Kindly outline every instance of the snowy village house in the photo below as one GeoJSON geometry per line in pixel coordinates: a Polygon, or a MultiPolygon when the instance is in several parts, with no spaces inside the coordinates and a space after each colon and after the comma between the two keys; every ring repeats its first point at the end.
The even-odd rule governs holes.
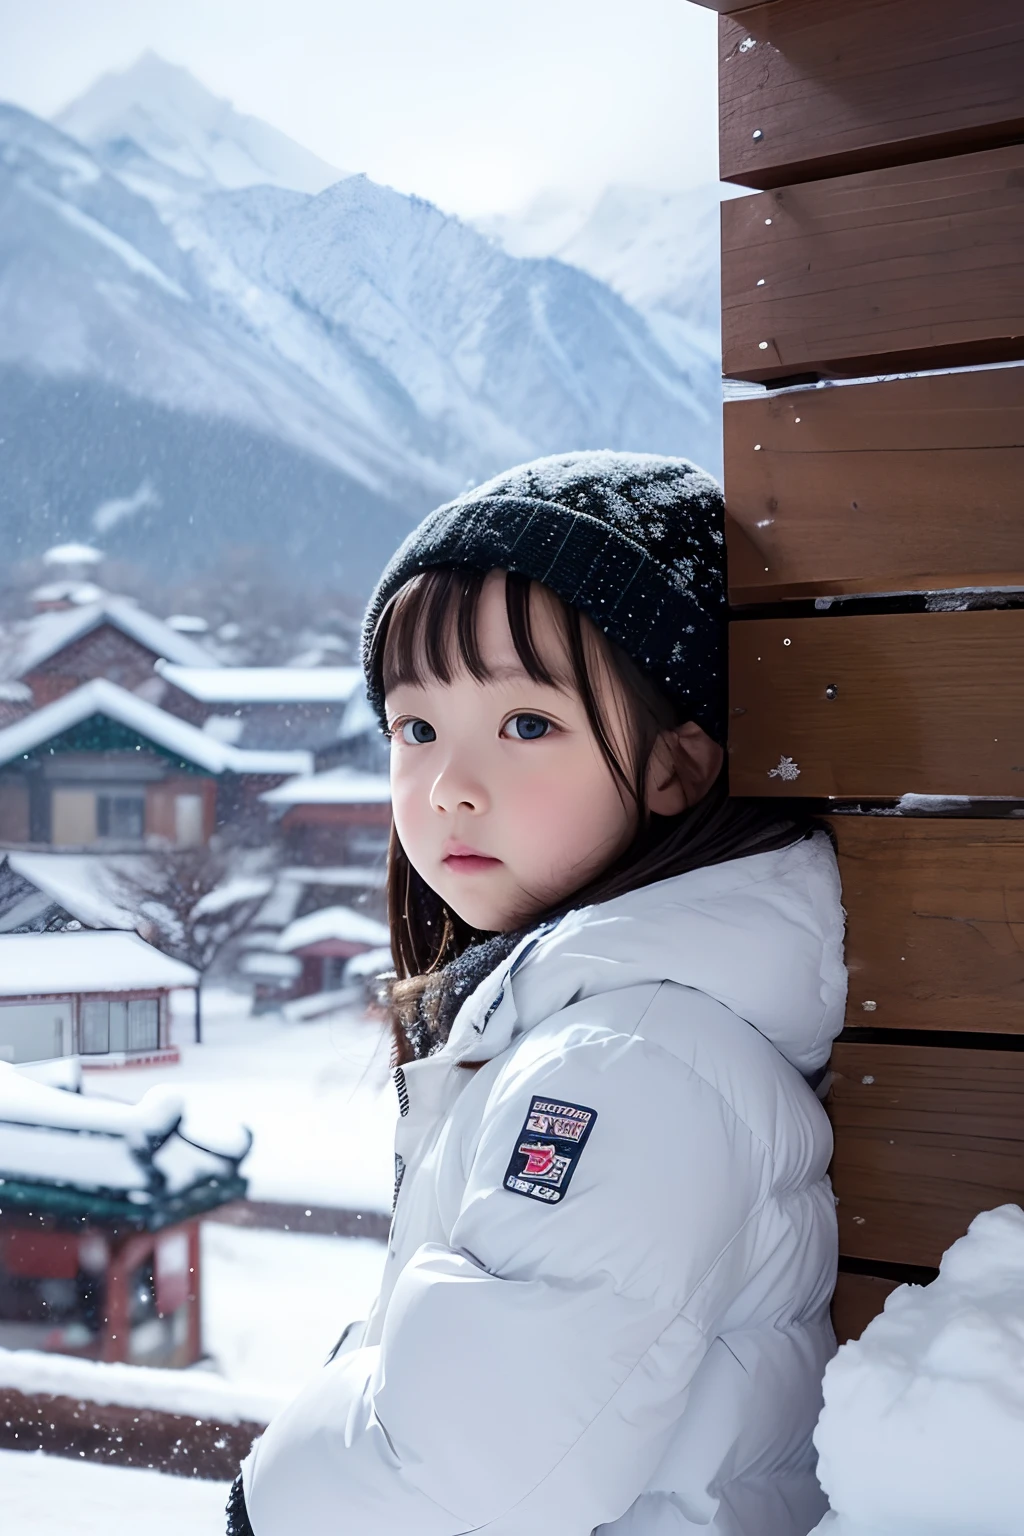
{"type": "MultiPolygon", "coordinates": [[[[81,1096],[68,1076],[63,1088],[0,1064],[0,1346],[52,1350],[104,1361],[170,1366],[193,1365],[202,1354],[199,1216],[246,1193],[239,1169],[252,1139],[241,1127],[221,1127],[212,1145],[208,1132],[201,1140],[182,1126],[182,1108],[175,1094],[156,1088],[135,1105],[81,1096]]],[[[35,943],[86,936],[30,936],[35,943]]]]}
{"type": "Polygon", "coordinates": [[[313,757],[304,750],[253,751],[229,745],[114,683],[100,678],[80,686],[0,730],[0,845],[88,849],[107,848],[137,849],[155,843],[180,847],[205,843],[219,823],[259,811],[259,795],[288,776],[309,771],[313,757]]]}
{"type": "Polygon", "coordinates": [[[840,1338],[858,1334],[899,1280],[926,1278],[978,1211],[1024,1198],[1024,832],[1024,515],[1024,144],[1024,10],[1007,0],[769,1],[754,7],[718,0],[722,176],[761,191],[723,204],[722,319],[731,625],[731,789],[738,796],[800,797],[829,816],[841,857],[850,981],[847,1027],[833,1050],[831,1095],[841,1260],[834,1314],[840,1338]]]}
{"type": "MultiPolygon", "coordinates": [[[[103,678],[158,703],[164,690],[153,669],[160,659],[191,668],[217,668],[216,660],[194,640],[127,599],[105,594],[96,589],[86,592],[92,600],[73,604],[64,601],[54,608],[44,604],[35,617],[23,625],[12,650],[2,658],[4,681],[20,686],[23,712],[41,707],[96,678],[103,678]]],[[[48,593],[57,589],[39,589],[48,593]]]]}
{"type": "Polygon", "coordinates": [[[140,1064],[178,1059],[171,1039],[170,994],[176,988],[194,988],[199,980],[194,970],[162,953],[131,932],[83,930],[42,933],[0,933],[0,1062],[30,1063],[77,1055],[98,1065],[140,1064]]]}

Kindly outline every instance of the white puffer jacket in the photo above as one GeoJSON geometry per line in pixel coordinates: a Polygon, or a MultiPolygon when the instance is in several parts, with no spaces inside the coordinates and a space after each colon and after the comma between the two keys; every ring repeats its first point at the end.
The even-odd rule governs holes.
{"type": "Polygon", "coordinates": [[[356,1348],[338,1356],[269,1427],[243,1467],[247,1509],[258,1536],[447,1536],[480,1531],[496,1536],[677,1536],[804,1536],[824,1512],[809,1438],[820,1407],[820,1376],[835,1344],[827,1315],[837,1261],[834,1204],[826,1174],[832,1142],[824,1110],[803,1075],[823,1066],[842,1020],[845,992],[839,883],[832,848],[822,834],[790,848],[687,873],[571,915],[521,946],[463,1005],[444,1051],[405,1068],[397,1152],[405,1167],[381,1296],[356,1348]]]}

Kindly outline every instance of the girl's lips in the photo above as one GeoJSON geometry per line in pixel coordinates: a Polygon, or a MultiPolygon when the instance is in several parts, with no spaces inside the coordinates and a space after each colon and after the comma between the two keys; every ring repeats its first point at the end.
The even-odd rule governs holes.
{"type": "Polygon", "coordinates": [[[499,859],[477,854],[453,854],[444,857],[443,862],[448,869],[455,872],[468,874],[492,869],[502,863],[499,859]]]}

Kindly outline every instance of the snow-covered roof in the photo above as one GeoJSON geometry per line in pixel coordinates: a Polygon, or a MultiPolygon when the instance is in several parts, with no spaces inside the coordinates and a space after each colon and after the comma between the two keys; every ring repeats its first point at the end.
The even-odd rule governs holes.
{"type": "Polygon", "coordinates": [[[18,681],[0,681],[0,700],[11,703],[32,703],[32,692],[28,685],[18,681]]]}
{"type": "Polygon", "coordinates": [[[276,948],[281,952],[288,953],[330,939],[351,943],[365,944],[376,949],[390,944],[390,934],[386,925],[348,907],[339,905],[319,909],[291,922],[279,937],[276,948]]]}
{"type": "Polygon", "coordinates": [[[165,1213],[191,1191],[205,1209],[238,1193],[238,1166],[251,1146],[251,1135],[241,1126],[224,1125],[203,1143],[179,1133],[184,1113],[181,1095],[165,1087],[151,1088],[136,1105],[77,1094],[33,1080],[7,1063],[0,1063],[0,1177],[4,1183],[4,1209],[21,1204],[44,1209],[82,1192],[101,1197],[96,1214],[115,1214],[115,1210],[103,1211],[104,1203],[126,1203],[140,1226],[163,1224],[153,1216],[161,1207],[165,1213]],[[215,1194],[216,1185],[227,1186],[227,1193],[215,1194]]]}
{"type": "Polygon", "coordinates": [[[159,657],[193,668],[218,669],[219,663],[209,652],[159,619],[124,598],[104,597],[101,601],[78,606],[73,609],[40,614],[25,625],[23,644],[14,659],[14,675],[19,677],[31,671],[75,640],[104,624],[117,628],[159,657]]]}
{"type": "Polygon", "coordinates": [[[49,566],[72,564],[98,564],[103,558],[102,552],[91,546],[81,543],[67,543],[50,547],[43,555],[43,563],[49,566]]]}
{"type": "Polygon", "coordinates": [[[313,774],[303,775],[289,780],[260,796],[268,804],[285,807],[302,804],[362,804],[389,803],[391,798],[389,778],[385,775],[371,773],[345,766],[313,774]]]}
{"type": "Polygon", "coordinates": [[[43,584],[33,589],[30,595],[35,603],[70,603],[77,606],[95,603],[101,600],[104,594],[102,588],[91,582],[62,580],[43,584]]]}
{"type": "Polygon", "coordinates": [[[362,669],[354,666],[332,667],[201,667],[178,665],[171,661],[157,662],[157,670],[163,678],[193,698],[206,703],[345,703],[363,682],[362,669]]]}
{"type": "Polygon", "coordinates": [[[163,954],[132,932],[83,930],[79,932],[0,934],[0,997],[14,998],[60,994],[99,993],[195,986],[199,977],[192,968],[163,954]]]}
{"type": "Polygon", "coordinates": [[[0,731],[0,765],[28,753],[95,714],[116,720],[168,751],[215,774],[226,772],[261,774],[308,774],[313,762],[312,754],[306,750],[269,751],[238,748],[218,741],[192,725],[104,679],[95,679],[0,731]]]}
{"type": "MultiPolygon", "coordinates": [[[[6,864],[11,871],[30,883],[47,898],[63,907],[73,918],[94,929],[134,930],[135,916],[124,904],[122,877],[138,862],[130,857],[107,860],[94,855],[9,852],[6,856],[6,864]]],[[[0,931],[19,924],[18,911],[24,903],[20,902],[0,919],[0,931]]]]}
{"type": "Polygon", "coordinates": [[[369,887],[379,888],[386,881],[386,873],[381,867],[347,866],[283,866],[279,872],[279,879],[296,882],[301,885],[311,885],[369,887]]]}
{"type": "Polygon", "coordinates": [[[300,961],[289,955],[257,951],[243,955],[239,967],[243,974],[255,977],[273,977],[285,980],[295,980],[301,973],[302,967],[300,961]]]}
{"type": "Polygon", "coordinates": [[[370,979],[393,969],[394,962],[389,944],[350,958],[345,967],[344,978],[347,983],[370,979]]]}
{"type": "Polygon", "coordinates": [[[260,899],[269,893],[274,883],[272,877],[265,875],[244,875],[228,881],[205,894],[192,909],[192,916],[213,915],[225,911],[241,903],[260,899]]]}

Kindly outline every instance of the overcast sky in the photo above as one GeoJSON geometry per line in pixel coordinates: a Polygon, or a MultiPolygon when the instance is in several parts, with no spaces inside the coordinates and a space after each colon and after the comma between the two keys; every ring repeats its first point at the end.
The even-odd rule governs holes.
{"type": "Polygon", "coordinates": [[[245,111],[261,116],[343,170],[358,171],[467,215],[516,208],[542,187],[559,186],[591,193],[612,180],[674,190],[716,179],[715,15],[686,0],[0,0],[0,97],[47,116],[66,104],[104,70],[126,67],[146,46],[191,69],[206,85],[245,111]]]}

